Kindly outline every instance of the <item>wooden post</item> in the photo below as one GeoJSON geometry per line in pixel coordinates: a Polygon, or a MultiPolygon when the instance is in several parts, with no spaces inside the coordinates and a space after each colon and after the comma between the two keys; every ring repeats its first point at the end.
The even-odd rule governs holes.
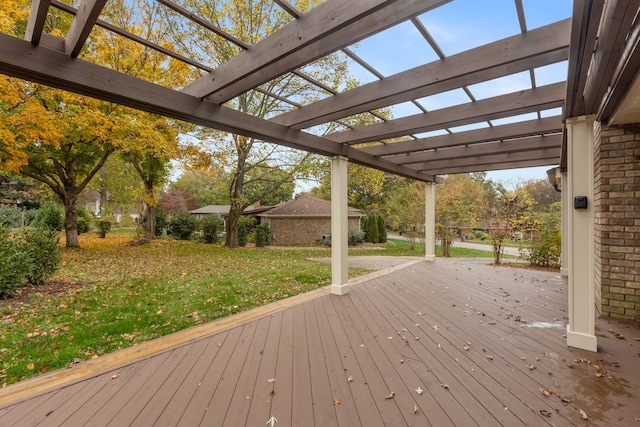
{"type": "Polygon", "coordinates": [[[560,275],[566,277],[569,275],[568,260],[569,242],[568,221],[568,217],[572,204],[569,199],[569,190],[567,181],[568,179],[567,172],[563,172],[560,174],[561,192],[561,264],[560,275]]]}
{"type": "Polygon", "coordinates": [[[436,256],[435,252],[435,188],[436,184],[431,182],[426,182],[425,193],[425,259],[431,262],[435,261],[436,256]]]}
{"type": "Polygon", "coordinates": [[[593,115],[566,119],[566,124],[568,135],[567,177],[568,209],[567,213],[569,285],[569,323],[567,327],[567,344],[572,347],[593,351],[597,351],[597,339],[595,335],[595,297],[594,292],[595,280],[594,257],[595,248],[594,233],[594,196],[593,115]]]}
{"type": "Polygon", "coordinates": [[[348,274],[348,209],[347,186],[347,170],[348,162],[346,157],[340,156],[336,156],[332,158],[331,169],[331,233],[332,269],[332,277],[331,294],[342,295],[349,293],[348,274]]]}

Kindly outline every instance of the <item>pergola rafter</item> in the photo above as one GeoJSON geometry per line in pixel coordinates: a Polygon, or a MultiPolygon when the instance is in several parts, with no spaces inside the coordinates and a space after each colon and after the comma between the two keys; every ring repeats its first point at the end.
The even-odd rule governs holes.
{"type": "MultiPolygon", "coordinates": [[[[490,170],[498,165],[505,168],[527,167],[533,163],[558,164],[559,159],[548,155],[555,149],[562,127],[561,116],[541,118],[542,111],[561,107],[568,89],[564,82],[538,86],[534,72],[536,68],[565,61],[570,57],[571,22],[568,18],[539,28],[528,28],[522,0],[513,0],[520,33],[477,47],[447,56],[421,15],[446,4],[448,0],[365,0],[354,2],[329,0],[303,14],[286,0],[272,0],[293,18],[290,22],[253,45],[248,44],[173,0],[156,0],[167,10],[215,34],[242,51],[224,64],[205,64],[99,19],[107,0],[83,0],[77,10],[57,0],[34,0],[25,35],[26,43],[4,34],[0,35],[0,72],[198,124],[328,156],[345,156],[351,161],[422,181],[436,181],[436,175],[467,170],[463,159],[477,159],[480,145],[493,147],[482,156],[495,160],[481,163],[490,170]],[[137,79],[98,64],[91,64],[77,57],[95,25],[206,72],[180,91],[137,79]],[[426,49],[431,49],[438,60],[387,77],[358,53],[355,43],[405,21],[417,30],[426,49]],[[341,52],[377,79],[365,85],[341,92],[305,73],[303,67],[335,52],[341,52]],[[222,104],[250,91],[256,91],[287,105],[290,111],[267,120],[237,111],[222,104]],[[306,105],[268,90],[268,83],[288,73],[304,80],[325,98],[306,105]],[[474,94],[473,85],[525,71],[530,74],[530,89],[481,99],[474,94]],[[50,6],[74,15],[72,24],[64,39],[45,33],[45,23],[50,6]],[[439,109],[425,108],[421,99],[456,89],[463,90],[470,102],[439,109]],[[407,102],[421,113],[393,119],[377,111],[407,102]],[[348,129],[322,136],[313,133],[313,127],[334,122],[348,129]],[[362,126],[353,124],[347,117],[370,113],[377,123],[362,126]],[[538,120],[525,120],[516,116],[529,113],[536,114],[538,120]],[[497,125],[497,118],[507,122],[512,119],[518,123],[497,125]],[[447,134],[424,137],[425,132],[439,132],[447,134]],[[471,126],[477,129],[460,131],[459,126],[471,126]]],[[[594,37],[586,36],[585,50],[594,37]]],[[[622,14],[623,5],[611,10],[622,14]]]]}

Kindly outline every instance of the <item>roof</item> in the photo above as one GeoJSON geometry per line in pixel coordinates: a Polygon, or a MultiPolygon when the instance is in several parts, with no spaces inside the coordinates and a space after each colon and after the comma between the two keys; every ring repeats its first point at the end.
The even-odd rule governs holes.
{"type": "MultiPolygon", "coordinates": [[[[489,8],[481,3],[458,0],[359,1],[327,0],[307,11],[298,10],[299,4],[280,0],[257,2],[257,7],[270,7],[287,16],[286,23],[261,35],[232,35],[223,16],[209,22],[203,1],[184,7],[171,0],[158,1],[162,19],[154,20],[154,28],[138,28],[139,22],[113,22],[104,9],[106,0],[84,3],[82,11],[61,2],[34,2],[25,34],[16,36],[0,33],[0,69],[2,73],[200,125],[327,156],[344,156],[351,162],[422,181],[437,181],[436,175],[535,166],[558,165],[563,128],[561,107],[566,96],[565,79],[550,80],[544,77],[548,67],[566,67],[572,34],[571,11],[566,2],[494,1],[489,8]],[[91,57],[91,49],[102,49],[97,37],[87,50],[87,39],[96,27],[139,44],[142,49],[185,64],[185,87],[164,86],[160,72],[136,77],[91,57]],[[360,83],[335,87],[332,77],[315,76],[315,65],[334,56],[342,58],[360,83]],[[175,39],[209,34],[235,55],[223,63],[211,64],[211,55],[198,49],[192,53],[180,48],[195,44],[205,48],[207,43],[175,39]],[[384,47],[394,52],[411,47],[403,56],[413,59],[410,68],[390,69],[367,55],[367,46],[384,47]],[[278,104],[278,112],[264,118],[242,109],[241,96],[263,97],[265,103],[278,104]],[[74,18],[71,26],[47,33],[48,16],[61,10],[74,18]],[[303,99],[295,93],[270,92],[286,79],[308,88],[310,95],[303,99]],[[182,27],[174,34],[167,29],[162,45],[138,35],[155,34],[170,23],[182,27]],[[460,96],[455,104],[432,106],[433,97],[456,91],[460,96]],[[463,27],[472,29],[460,46],[451,46],[447,38],[463,27]],[[499,36],[490,35],[488,27],[501,29],[499,36]],[[443,21],[443,15],[456,17],[454,22],[443,21]],[[516,88],[510,81],[522,79],[516,88]]],[[[629,32],[623,27],[621,39],[629,32]]]]}
{"type": "Polygon", "coordinates": [[[190,211],[191,214],[210,214],[225,215],[229,213],[230,209],[230,205],[209,205],[190,211]]]}
{"type": "MultiPolygon", "coordinates": [[[[272,209],[259,215],[262,217],[312,217],[331,217],[331,202],[321,199],[309,196],[302,196],[292,200],[280,203],[272,209]]],[[[365,215],[360,210],[350,207],[348,207],[348,217],[361,217],[365,215]]]]}

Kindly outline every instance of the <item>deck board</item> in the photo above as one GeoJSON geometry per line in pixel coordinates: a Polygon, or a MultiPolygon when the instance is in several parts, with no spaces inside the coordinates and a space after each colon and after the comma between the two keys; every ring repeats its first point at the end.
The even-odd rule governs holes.
{"type": "MultiPolygon", "coordinates": [[[[177,345],[152,344],[159,350],[124,363],[122,356],[112,358],[120,364],[110,365],[108,357],[101,373],[92,361],[91,373],[82,378],[70,368],[70,381],[47,390],[45,381],[38,379],[32,395],[26,393],[28,381],[16,388],[20,397],[0,408],[0,426],[110,425],[163,426],[215,425],[238,426],[265,425],[272,415],[280,426],[399,426],[586,425],[579,410],[587,412],[590,425],[625,426],[635,424],[640,416],[640,384],[635,380],[640,369],[640,326],[598,319],[599,353],[592,353],[565,346],[567,282],[554,273],[492,267],[481,264],[439,259],[434,264],[422,262],[359,280],[346,297],[320,293],[262,311],[242,314],[237,322],[226,318],[223,329],[212,324],[200,338],[192,328],[187,338],[170,337],[177,345]],[[552,394],[546,397],[540,390],[549,390],[552,394]]],[[[56,384],[63,380],[65,371],[54,372],[56,384]]],[[[0,390],[0,398],[7,399],[11,386],[0,390]]]]}

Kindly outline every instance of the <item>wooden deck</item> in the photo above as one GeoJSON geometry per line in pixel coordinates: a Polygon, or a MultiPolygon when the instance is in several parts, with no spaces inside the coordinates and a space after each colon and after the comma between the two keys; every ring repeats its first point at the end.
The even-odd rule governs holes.
{"type": "Polygon", "coordinates": [[[434,263],[420,262],[369,276],[353,287],[347,296],[333,296],[324,290],[160,339],[140,348],[128,350],[0,390],[0,426],[64,425],[263,426],[274,416],[277,426],[441,426],[592,425],[623,426],[640,425],[640,328],[598,319],[599,353],[567,348],[563,336],[566,330],[567,283],[558,274],[490,266],[440,258],[434,263]]]}

